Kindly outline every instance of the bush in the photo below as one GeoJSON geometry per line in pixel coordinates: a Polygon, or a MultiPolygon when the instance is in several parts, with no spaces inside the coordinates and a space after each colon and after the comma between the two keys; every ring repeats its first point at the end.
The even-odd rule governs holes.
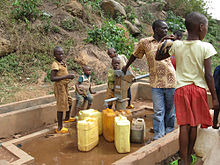
{"type": "Polygon", "coordinates": [[[132,54],[134,47],[134,41],[136,41],[135,38],[131,37],[131,35],[129,39],[128,40],[125,36],[125,31],[115,25],[117,23],[113,20],[109,21],[107,21],[103,24],[101,28],[97,28],[95,25],[94,28],[88,31],[88,37],[86,40],[86,42],[91,43],[98,45],[105,44],[108,48],[112,47],[116,49],[118,54],[124,54],[128,57],[131,53],[132,54]]]}
{"type": "Polygon", "coordinates": [[[174,32],[178,30],[185,32],[184,31],[186,30],[184,20],[181,16],[176,16],[172,11],[168,11],[167,13],[167,17],[166,22],[168,25],[170,31],[174,32]]]}
{"type": "Polygon", "coordinates": [[[41,0],[12,0],[12,7],[13,5],[12,13],[15,19],[25,20],[23,21],[27,22],[33,20],[31,19],[36,19],[37,17],[41,15],[41,11],[37,8],[39,4],[40,5],[41,4],[41,0]]]}

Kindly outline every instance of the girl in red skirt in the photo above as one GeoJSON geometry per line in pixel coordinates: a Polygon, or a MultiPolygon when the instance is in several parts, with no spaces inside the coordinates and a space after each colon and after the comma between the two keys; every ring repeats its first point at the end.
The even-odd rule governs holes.
{"type": "Polygon", "coordinates": [[[213,104],[213,109],[217,111],[219,107],[219,105],[214,85],[214,80],[212,76],[211,67],[211,57],[217,53],[213,46],[209,43],[200,41],[203,40],[207,32],[208,28],[208,20],[204,15],[194,12],[186,16],[185,23],[188,32],[187,41],[182,41],[178,40],[174,41],[169,51],[165,52],[162,50],[158,51],[156,56],[156,60],[161,60],[166,58],[174,54],[176,61],[176,68],[177,84],[175,92],[175,108],[178,125],[180,125],[179,143],[180,149],[180,161],[174,161],[173,164],[178,164],[178,162],[183,165],[195,164],[195,156],[192,156],[194,146],[197,135],[197,127],[200,123],[204,127],[212,126],[212,119],[209,112],[209,108],[207,99],[207,95],[206,88],[211,92],[213,104]]]}

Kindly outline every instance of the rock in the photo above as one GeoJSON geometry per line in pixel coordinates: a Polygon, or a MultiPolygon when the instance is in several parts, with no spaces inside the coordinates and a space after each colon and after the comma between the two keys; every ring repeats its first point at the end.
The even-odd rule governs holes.
{"type": "Polygon", "coordinates": [[[83,7],[80,3],[75,0],[71,0],[70,3],[69,3],[64,7],[66,11],[71,13],[71,15],[81,18],[83,18],[84,12],[83,7]]]}
{"type": "Polygon", "coordinates": [[[140,21],[136,18],[135,17],[134,25],[137,26],[141,26],[141,25],[140,21]]]}
{"type": "Polygon", "coordinates": [[[117,2],[113,0],[103,0],[100,5],[101,5],[101,7],[107,15],[108,14],[110,14],[114,19],[119,13],[119,15],[127,17],[125,16],[127,16],[125,10],[123,6],[117,2]]]}
{"type": "Polygon", "coordinates": [[[103,81],[106,80],[106,77],[109,66],[110,68],[111,61],[106,52],[102,51],[101,51],[96,47],[95,47],[92,45],[86,45],[86,46],[82,48],[83,47],[78,48],[79,52],[77,55],[74,55],[74,61],[82,65],[86,65],[90,66],[96,77],[103,81]]]}
{"type": "Polygon", "coordinates": [[[126,20],[124,21],[126,22],[124,22],[128,28],[130,33],[133,35],[139,35],[141,32],[137,27],[130,22],[126,20]]]}
{"type": "Polygon", "coordinates": [[[0,37],[0,57],[2,57],[8,54],[9,53],[13,52],[14,50],[14,49],[11,44],[9,40],[3,39],[5,38],[0,37]]]}

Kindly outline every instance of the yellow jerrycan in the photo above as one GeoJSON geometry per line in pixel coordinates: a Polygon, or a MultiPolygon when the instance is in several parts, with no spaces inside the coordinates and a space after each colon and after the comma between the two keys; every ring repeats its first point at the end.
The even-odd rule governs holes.
{"type": "Polygon", "coordinates": [[[130,152],[130,121],[124,116],[120,115],[116,117],[115,118],[115,128],[114,126],[115,134],[115,142],[114,140],[116,149],[119,153],[126,153],[130,152]]]}
{"type": "Polygon", "coordinates": [[[79,120],[82,120],[86,118],[87,117],[96,117],[98,121],[99,136],[100,135],[102,134],[102,113],[97,110],[91,109],[87,109],[89,110],[83,110],[79,111],[79,120]]]}
{"type": "Polygon", "coordinates": [[[103,115],[103,135],[105,139],[109,142],[113,142],[114,140],[114,123],[115,113],[112,109],[108,109],[108,108],[102,111],[103,115]]]}
{"type": "Polygon", "coordinates": [[[92,118],[88,117],[83,120],[79,120],[77,123],[77,127],[78,143],[78,149],[81,151],[89,151],[95,147],[98,144],[99,140],[98,127],[98,123],[97,118],[92,118]]]}

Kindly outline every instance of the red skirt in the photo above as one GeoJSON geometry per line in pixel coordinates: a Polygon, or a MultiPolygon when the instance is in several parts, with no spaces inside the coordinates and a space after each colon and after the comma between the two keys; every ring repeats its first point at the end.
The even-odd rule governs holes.
{"type": "Polygon", "coordinates": [[[191,126],[196,126],[200,124],[208,126],[212,126],[212,120],[211,116],[209,112],[209,108],[207,98],[207,93],[205,89],[194,85],[195,84],[191,84],[191,85],[184,86],[175,90],[175,108],[177,121],[178,125],[185,125],[189,124],[191,126]]]}

